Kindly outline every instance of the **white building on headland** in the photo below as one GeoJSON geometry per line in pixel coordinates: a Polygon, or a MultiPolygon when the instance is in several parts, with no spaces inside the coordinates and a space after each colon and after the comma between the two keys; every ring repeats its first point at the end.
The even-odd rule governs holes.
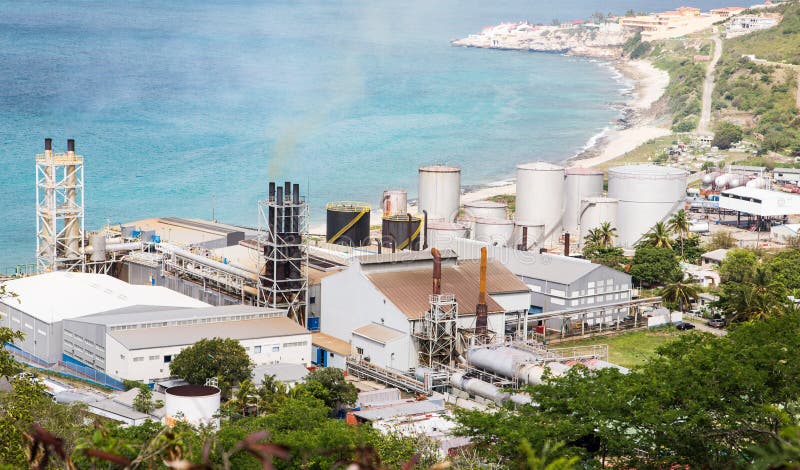
{"type": "Polygon", "coordinates": [[[752,15],[736,16],[731,19],[727,27],[727,34],[735,34],[748,33],[754,31],[768,29],[777,25],[781,18],[779,14],[768,14],[764,15],[752,15]]]}

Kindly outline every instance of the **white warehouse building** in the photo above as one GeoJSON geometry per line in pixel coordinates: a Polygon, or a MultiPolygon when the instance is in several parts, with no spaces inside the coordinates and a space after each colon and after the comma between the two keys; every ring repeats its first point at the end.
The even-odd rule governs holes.
{"type": "MultiPolygon", "coordinates": [[[[427,251],[405,253],[401,256],[394,254],[370,255],[360,257],[347,268],[322,279],[321,332],[350,343],[355,355],[369,359],[371,363],[385,368],[406,371],[420,364],[418,346],[412,334],[417,323],[421,322],[430,307],[433,261],[431,253],[427,251]]],[[[505,330],[505,313],[528,310],[531,295],[527,287],[499,263],[490,260],[487,269],[488,330],[496,333],[496,339],[502,341],[505,330]]],[[[474,328],[479,286],[479,261],[473,260],[459,262],[453,250],[443,250],[442,255],[441,294],[454,294],[457,303],[459,316],[457,324],[459,328],[474,328]]]]}

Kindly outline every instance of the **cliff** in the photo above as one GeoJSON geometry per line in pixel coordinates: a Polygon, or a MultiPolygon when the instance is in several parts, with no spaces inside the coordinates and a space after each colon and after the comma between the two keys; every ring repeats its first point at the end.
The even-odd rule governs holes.
{"type": "Polygon", "coordinates": [[[565,53],[571,55],[615,59],[623,55],[622,45],[633,35],[621,28],[615,23],[567,25],[552,26],[532,25],[525,22],[504,23],[486,28],[478,34],[472,34],[465,38],[452,41],[451,45],[469,47],[565,53]]]}

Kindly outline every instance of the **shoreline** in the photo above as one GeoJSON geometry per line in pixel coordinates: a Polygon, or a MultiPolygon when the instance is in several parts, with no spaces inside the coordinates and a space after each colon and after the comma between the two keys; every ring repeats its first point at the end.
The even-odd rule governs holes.
{"type": "MultiPolygon", "coordinates": [[[[669,76],[667,72],[656,68],[651,62],[643,60],[620,60],[604,61],[623,77],[631,83],[632,89],[626,92],[630,95],[622,104],[621,117],[614,126],[610,125],[601,132],[590,137],[585,148],[574,155],[559,162],[568,168],[591,168],[615,160],[652,139],[671,134],[670,129],[659,126],[659,120],[665,115],[657,110],[657,105],[664,93],[669,82],[669,76]]],[[[486,199],[497,196],[516,195],[516,183],[512,180],[496,181],[471,186],[469,190],[462,190],[461,200],[462,204],[486,199]]],[[[380,225],[382,221],[380,208],[371,212],[370,219],[370,226],[380,225]]],[[[321,224],[311,229],[312,233],[325,234],[325,224],[321,224]]],[[[408,211],[413,214],[416,204],[408,203],[408,211]]]]}

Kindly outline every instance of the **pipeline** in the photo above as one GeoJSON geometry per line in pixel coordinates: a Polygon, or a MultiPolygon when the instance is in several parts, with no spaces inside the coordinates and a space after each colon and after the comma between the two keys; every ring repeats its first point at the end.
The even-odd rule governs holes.
{"type": "MultiPolygon", "coordinates": [[[[109,244],[105,246],[104,251],[109,252],[131,251],[135,251],[140,250],[144,247],[142,242],[127,242],[121,243],[109,244]]],[[[84,249],[86,255],[90,255],[94,253],[94,246],[89,246],[84,249]]]]}
{"type": "Polygon", "coordinates": [[[491,400],[498,404],[510,401],[518,405],[532,404],[530,396],[526,393],[511,393],[502,391],[499,387],[475,378],[466,378],[463,373],[455,373],[450,377],[450,382],[453,387],[464,391],[472,395],[491,400]]]}
{"type": "Polygon", "coordinates": [[[471,366],[481,369],[506,377],[516,379],[523,383],[531,385],[542,384],[544,374],[548,369],[553,376],[562,376],[569,370],[569,366],[558,362],[550,362],[544,365],[540,358],[533,353],[506,346],[487,348],[474,348],[467,351],[467,360],[471,366]]]}
{"type": "MultiPolygon", "coordinates": [[[[199,263],[230,274],[243,278],[258,281],[259,277],[257,273],[215,261],[205,257],[198,255],[192,253],[169,244],[160,244],[159,247],[161,251],[195,261],[199,263]]],[[[280,195],[282,188],[278,188],[278,194],[280,195]]]]}

